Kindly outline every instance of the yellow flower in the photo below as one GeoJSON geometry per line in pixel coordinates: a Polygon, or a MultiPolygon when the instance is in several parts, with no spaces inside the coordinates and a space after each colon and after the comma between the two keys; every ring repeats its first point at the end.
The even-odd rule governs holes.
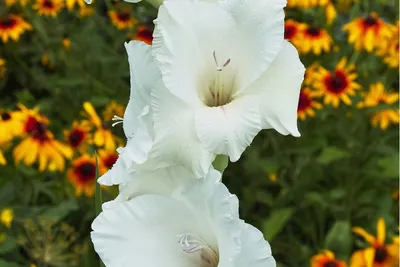
{"type": "Polygon", "coordinates": [[[14,5],[18,2],[19,2],[21,6],[26,6],[29,0],[5,0],[6,6],[9,6],[14,5]]]}
{"type": "MultiPolygon", "coordinates": [[[[67,175],[70,181],[75,188],[76,196],[81,196],[83,192],[87,197],[93,196],[95,190],[96,178],[96,159],[86,154],[73,161],[72,166],[68,171],[67,175]]],[[[105,169],[101,161],[99,159],[97,163],[99,170],[99,175],[103,174],[105,173],[105,169]]]]}
{"type": "Polygon", "coordinates": [[[1,37],[3,43],[7,43],[9,39],[13,40],[15,42],[19,40],[21,35],[26,31],[32,30],[32,26],[22,18],[18,16],[10,14],[11,15],[5,16],[7,17],[0,18],[0,39],[1,37]]]}
{"type": "Polygon", "coordinates": [[[5,143],[9,141],[15,137],[20,136],[24,131],[24,125],[21,119],[22,114],[21,111],[14,111],[0,110],[0,144],[5,143]]]}
{"type": "Polygon", "coordinates": [[[289,19],[285,21],[284,30],[284,37],[285,39],[290,41],[291,43],[297,47],[299,47],[302,41],[303,41],[302,32],[305,28],[307,24],[297,22],[293,20],[289,19]]]}
{"type": "Polygon", "coordinates": [[[328,4],[329,2],[329,0],[288,0],[287,6],[290,7],[297,7],[306,9],[307,8],[311,8],[319,6],[324,6],[328,4]]]}
{"type": "Polygon", "coordinates": [[[25,137],[20,144],[14,148],[13,154],[15,161],[17,164],[22,161],[28,166],[30,166],[38,160],[39,166],[39,171],[43,171],[47,169],[51,171],[60,170],[58,171],[63,171],[65,167],[65,158],[72,158],[72,149],[68,146],[54,139],[52,133],[46,128],[49,122],[48,119],[38,113],[38,109],[30,110],[21,105],[20,106],[24,115],[22,119],[24,127],[23,126],[25,137]]]}
{"type": "Polygon", "coordinates": [[[329,1],[329,2],[325,7],[325,15],[327,19],[327,23],[330,24],[334,21],[333,20],[337,17],[337,12],[333,3],[331,2],[333,1],[329,1]]]}
{"type": "Polygon", "coordinates": [[[394,68],[398,68],[399,66],[399,43],[400,21],[399,21],[396,26],[392,26],[393,33],[392,37],[388,39],[384,40],[386,39],[381,40],[378,44],[377,54],[382,57],[383,57],[385,63],[389,65],[390,67],[394,68]]]}
{"type": "Polygon", "coordinates": [[[300,53],[307,53],[312,52],[317,55],[319,55],[323,52],[330,52],[333,42],[331,37],[326,30],[316,26],[307,25],[303,30],[301,37],[302,41],[298,45],[297,47],[300,53]]]}
{"type": "Polygon", "coordinates": [[[110,101],[106,106],[104,110],[103,115],[105,121],[110,121],[112,120],[114,116],[123,117],[125,110],[124,106],[120,104],[119,104],[115,101],[110,101]]]}
{"type": "MultiPolygon", "coordinates": [[[[76,5],[77,5],[81,8],[83,8],[86,4],[84,0],[65,0],[65,2],[67,9],[71,11],[74,7],[76,5]]],[[[92,2],[94,2],[93,0],[92,2]]]]}
{"type": "Polygon", "coordinates": [[[312,117],[316,116],[315,115],[315,110],[313,109],[321,109],[322,105],[316,101],[314,100],[315,96],[313,96],[312,92],[309,88],[305,88],[301,90],[299,98],[298,110],[297,111],[298,117],[302,120],[306,120],[307,116],[312,117]]]}
{"type": "Polygon", "coordinates": [[[119,9],[117,10],[110,10],[108,13],[109,16],[113,25],[114,25],[120,30],[132,28],[137,23],[136,19],[132,17],[131,11],[128,9],[119,9]]]}
{"type": "Polygon", "coordinates": [[[60,12],[63,7],[64,3],[63,0],[36,0],[36,2],[33,6],[33,9],[37,10],[37,12],[41,17],[41,15],[48,16],[55,18],[59,12],[60,12]]]}
{"type": "Polygon", "coordinates": [[[378,17],[377,13],[373,12],[369,16],[362,18],[358,18],[350,22],[343,27],[343,30],[348,33],[348,42],[354,45],[356,50],[360,51],[360,50],[364,49],[369,52],[372,52],[374,48],[378,47],[383,40],[393,37],[393,26],[386,23],[380,18],[378,17]]]}
{"type": "MultiPolygon", "coordinates": [[[[378,83],[370,85],[370,89],[367,93],[363,94],[363,101],[358,104],[357,107],[362,108],[375,107],[381,104],[387,105],[391,105],[395,103],[399,100],[399,93],[392,93],[386,92],[383,83],[379,82],[378,83]]],[[[371,124],[375,127],[379,126],[382,130],[386,130],[391,124],[399,124],[400,117],[400,113],[399,109],[383,109],[385,110],[380,110],[374,113],[371,118],[371,124]]]]}
{"type": "Polygon", "coordinates": [[[12,210],[8,208],[4,208],[0,213],[0,223],[6,227],[7,228],[11,228],[11,225],[14,218],[14,214],[12,210]]]}
{"type": "Polygon", "coordinates": [[[101,160],[104,167],[108,169],[111,169],[114,164],[118,158],[118,153],[117,153],[114,151],[99,150],[99,155],[101,160]]]}
{"type": "Polygon", "coordinates": [[[5,164],[6,166],[7,162],[4,156],[2,151],[0,149],[0,165],[4,166],[5,164]]]}
{"type": "Polygon", "coordinates": [[[347,64],[347,58],[342,58],[334,70],[330,72],[321,66],[318,70],[318,72],[314,73],[314,79],[313,86],[316,90],[312,95],[318,97],[324,96],[324,105],[330,104],[334,107],[337,108],[342,100],[346,105],[351,105],[352,102],[349,96],[353,96],[356,90],[360,89],[360,85],[355,82],[357,75],[355,72],[355,68],[354,64],[347,64]]]}
{"type": "Polygon", "coordinates": [[[135,37],[133,39],[135,40],[144,42],[149,45],[152,45],[153,37],[153,29],[146,25],[140,25],[137,30],[135,37]]]}
{"type": "Polygon", "coordinates": [[[334,253],[328,250],[325,250],[321,253],[316,255],[311,258],[311,267],[347,267],[347,266],[346,262],[336,259],[334,253]]]}
{"type": "Polygon", "coordinates": [[[306,70],[304,80],[304,85],[309,86],[310,86],[313,84],[315,76],[315,73],[318,73],[321,67],[321,65],[317,62],[315,62],[306,68],[306,70]]]}
{"type": "Polygon", "coordinates": [[[85,102],[83,105],[85,111],[89,119],[87,122],[96,127],[95,134],[94,132],[93,142],[96,146],[101,147],[109,151],[115,151],[117,145],[116,144],[118,140],[116,137],[114,137],[110,130],[108,125],[106,123],[102,123],[102,122],[98,116],[93,106],[90,102],[85,102]]]}
{"type": "Polygon", "coordinates": [[[399,265],[399,245],[396,241],[391,244],[386,244],[386,229],[384,220],[380,218],[377,224],[377,235],[376,237],[370,234],[361,227],[354,227],[353,230],[354,233],[364,238],[372,247],[357,251],[352,255],[351,260],[351,267],[393,267],[399,265]]]}
{"type": "Polygon", "coordinates": [[[90,132],[92,127],[91,126],[87,121],[80,122],[74,121],[72,126],[70,130],[65,130],[64,133],[66,140],[70,147],[74,149],[78,149],[82,152],[86,150],[87,144],[91,143],[90,142],[90,132]]]}
{"type": "Polygon", "coordinates": [[[4,77],[7,71],[6,65],[6,61],[2,58],[0,58],[0,79],[4,77]]]}
{"type": "Polygon", "coordinates": [[[71,42],[69,38],[65,37],[64,37],[62,41],[62,45],[66,51],[69,51],[71,46],[71,42]]]}
{"type": "Polygon", "coordinates": [[[81,18],[86,18],[90,16],[94,13],[94,9],[86,5],[84,6],[79,8],[79,14],[81,18]]]}

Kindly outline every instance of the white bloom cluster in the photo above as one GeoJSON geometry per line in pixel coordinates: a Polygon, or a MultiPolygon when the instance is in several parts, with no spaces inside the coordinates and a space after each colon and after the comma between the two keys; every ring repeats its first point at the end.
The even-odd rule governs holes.
{"type": "Polygon", "coordinates": [[[297,127],[297,108],[300,89],[305,70],[294,47],[284,39],[284,12],[285,0],[164,0],[159,10],[155,25],[153,46],[134,41],[125,44],[128,54],[131,78],[131,94],[122,123],[127,140],[126,147],[118,149],[119,157],[113,168],[100,178],[98,182],[104,185],[119,185],[120,192],[116,200],[103,204],[103,210],[93,223],[91,236],[95,249],[107,267],[276,267],[269,244],[265,241],[261,232],[239,219],[237,197],[231,194],[221,180],[221,173],[215,170],[212,164],[218,154],[228,156],[232,162],[236,162],[261,129],[274,129],[283,135],[300,136],[297,127]]]}

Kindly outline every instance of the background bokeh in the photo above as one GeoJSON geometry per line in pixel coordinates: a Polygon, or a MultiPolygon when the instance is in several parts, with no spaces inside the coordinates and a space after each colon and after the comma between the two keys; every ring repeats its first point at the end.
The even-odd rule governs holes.
{"type": "MultiPolygon", "coordinates": [[[[270,243],[279,267],[311,266],[316,267],[366,267],[371,250],[374,267],[398,266],[399,132],[399,82],[399,27],[398,16],[399,4],[397,0],[289,0],[286,14],[285,37],[297,47],[307,71],[299,102],[299,127],[302,137],[283,136],[272,130],[262,131],[237,163],[230,163],[224,174],[224,181],[232,192],[239,196],[241,217],[259,228],[270,243]]],[[[158,10],[146,2],[135,5],[119,1],[97,0],[89,7],[81,0],[0,0],[0,267],[100,266],[89,239],[90,225],[95,216],[94,197],[97,160],[98,170],[101,174],[111,167],[117,156],[116,148],[125,144],[121,124],[112,127],[114,115],[122,117],[129,97],[129,69],[124,41],[137,40],[151,44],[154,19],[158,10]]],[[[118,189],[103,187],[105,200],[115,197],[118,189]]]]}

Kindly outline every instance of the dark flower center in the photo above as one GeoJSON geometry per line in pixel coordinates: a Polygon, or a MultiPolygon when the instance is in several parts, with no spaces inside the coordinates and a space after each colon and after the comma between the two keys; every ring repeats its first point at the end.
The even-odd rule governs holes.
{"type": "Polygon", "coordinates": [[[16,20],[12,18],[6,17],[8,18],[1,19],[0,22],[0,28],[10,28],[16,25],[16,20]]]}
{"type": "Polygon", "coordinates": [[[1,116],[2,121],[7,121],[11,119],[11,115],[7,112],[3,112],[2,111],[1,116]]]}
{"type": "Polygon", "coordinates": [[[81,181],[85,182],[90,181],[95,179],[96,173],[96,167],[93,163],[87,162],[88,163],[84,163],[78,166],[76,170],[81,180],[81,181]]]}
{"type": "Polygon", "coordinates": [[[40,141],[44,141],[48,140],[47,131],[47,125],[46,125],[43,123],[37,123],[36,128],[33,132],[33,138],[40,141]]]}
{"type": "Polygon", "coordinates": [[[76,148],[77,147],[81,144],[84,138],[85,134],[84,132],[78,129],[75,129],[69,134],[68,139],[68,140],[72,147],[76,148]]]}
{"type": "Polygon", "coordinates": [[[124,22],[125,22],[129,21],[131,17],[129,12],[123,11],[122,11],[118,13],[118,19],[124,22]]]}
{"type": "Polygon", "coordinates": [[[284,34],[284,38],[288,40],[292,39],[296,33],[297,32],[297,28],[293,25],[289,25],[285,26],[284,34]]]}
{"type": "Polygon", "coordinates": [[[306,33],[314,37],[318,37],[320,34],[321,30],[320,28],[315,26],[312,26],[308,28],[306,32],[308,32],[306,33]]]}
{"type": "Polygon", "coordinates": [[[364,19],[364,23],[365,25],[370,27],[376,25],[377,23],[377,19],[371,16],[369,16],[364,19]]]}
{"type": "Polygon", "coordinates": [[[333,93],[338,94],[344,91],[346,88],[348,84],[347,79],[344,73],[340,71],[335,71],[335,72],[325,79],[325,85],[327,86],[327,90],[333,93]]]}
{"type": "Polygon", "coordinates": [[[323,266],[324,267],[338,267],[338,263],[337,265],[336,261],[330,261],[326,262],[323,266]]]}
{"type": "Polygon", "coordinates": [[[374,262],[381,263],[385,262],[385,259],[386,261],[388,255],[387,250],[383,247],[378,247],[380,248],[376,248],[375,253],[375,255],[374,262]]]}
{"type": "Polygon", "coordinates": [[[311,104],[311,100],[308,95],[303,92],[300,92],[298,107],[298,111],[303,111],[308,108],[311,104]]]}
{"type": "Polygon", "coordinates": [[[145,41],[146,43],[151,44],[153,39],[153,31],[146,27],[147,28],[141,29],[140,28],[137,34],[137,37],[141,40],[145,41]]]}
{"type": "Polygon", "coordinates": [[[54,7],[54,5],[52,0],[44,0],[43,5],[45,7],[50,9],[54,7]]]}
{"type": "Polygon", "coordinates": [[[103,159],[103,162],[106,167],[110,169],[114,165],[118,158],[118,155],[114,154],[110,154],[112,155],[109,155],[103,159]]]}

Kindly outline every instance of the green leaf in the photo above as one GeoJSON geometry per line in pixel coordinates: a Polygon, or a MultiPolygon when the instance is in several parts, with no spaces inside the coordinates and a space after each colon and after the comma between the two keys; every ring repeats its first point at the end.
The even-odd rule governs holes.
{"type": "Polygon", "coordinates": [[[398,179],[399,175],[399,154],[397,154],[395,155],[383,158],[379,160],[378,161],[378,166],[382,169],[381,176],[383,177],[390,178],[394,178],[398,179]]]}
{"type": "Polygon", "coordinates": [[[62,202],[56,206],[48,209],[42,214],[43,216],[55,219],[56,221],[60,221],[62,220],[72,212],[78,210],[78,205],[76,199],[70,199],[72,200],[67,200],[62,202]]]}
{"type": "Polygon", "coordinates": [[[274,239],[280,232],[292,216],[294,212],[294,208],[286,208],[275,211],[273,211],[269,217],[269,218],[264,221],[262,227],[262,231],[266,240],[270,241],[274,239]]]}
{"type": "Polygon", "coordinates": [[[0,255],[2,255],[8,253],[16,248],[17,248],[17,243],[14,237],[6,236],[5,240],[1,243],[0,244],[0,255]]]}
{"type": "Polygon", "coordinates": [[[323,149],[323,150],[317,158],[317,162],[321,164],[328,164],[332,162],[337,160],[342,159],[349,156],[349,153],[341,149],[334,147],[327,147],[323,149]]]}
{"type": "Polygon", "coordinates": [[[19,267],[21,266],[13,262],[10,262],[0,259],[0,267],[19,267]]]}
{"type": "Polygon", "coordinates": [[[213,163],[214,168],[222,173],[225,172],[223,171],[227,168],[229,161],[229,160],[228,156],[224,155],[217,155],[213,163]]]}
{"type": "Polygon", "coordinates": [[[325,239],[325,248],[330,250],[334,252],[340,258],[348,258],[351,252],[352,246],[352,240],[351,227],[348,221],[337,221],[331,228],[328,233],[325,239]]]}

